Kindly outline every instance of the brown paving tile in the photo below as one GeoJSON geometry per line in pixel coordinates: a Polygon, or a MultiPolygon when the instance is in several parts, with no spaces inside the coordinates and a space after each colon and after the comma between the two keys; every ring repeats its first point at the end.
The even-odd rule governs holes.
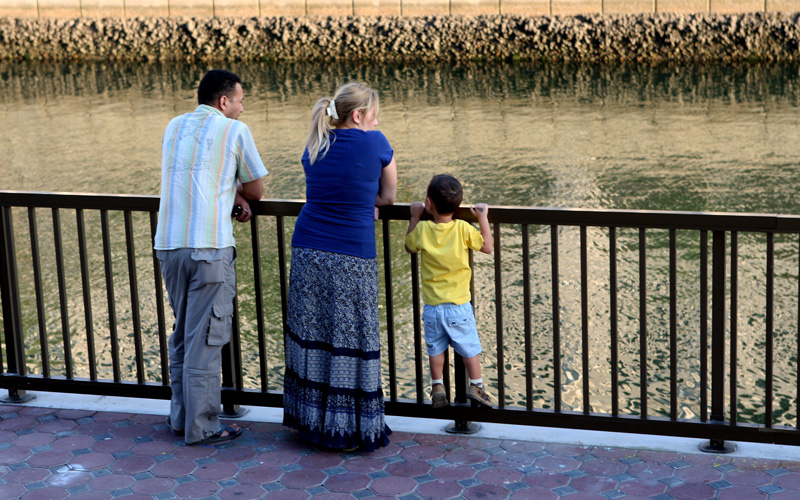
{"type": "Polygon", "coordinates": [[[589,447],[586,451],[591,454],[600,459],[615,459],[630,458],[636,456],[637,450],[633,450],[625,448],[595,447],[589,447]]]}
{"type": "MultiPolygon", "coordinates": [[[[271,500],[303,500],[309,498],[309,494],[308,494],[303,490],[298,490],[280,490],[272,491],[266,494],[263,498],[271,500]]],[[[374,500],[374,496],[373,498],[370,500],[374,500]]]]}
{"type": "Polygon", "coordinates": [[[556,472],[544,471],[544,472],[529,474],[525,476],[524,481],[527,484],[534,487],[549,489],[567,485],[569,481],[569,478],[561,473],[556,472]]]}
{"type": "Polygon", "coordinates": [[[583,492],[603,492],[617,489],[618,481],[607,477],[596,477],[588,475],[580,477],[574,478],[570,481],[569,486],[583,492]]]}
{"type": "Polygon", "coordinates": [[[554,455],[573,456],[580,456],[585,454],[590,451],[590,447],[586,446],[577,445],[555,444],[547,444],[545,447],[546,450],[550,452],[554,455]]]}
{"type": "Polygon", "coordinates": [[[104,491],[112,491],[130,487],[135,481],[133,477],[131,476],[119,474],[111,474],[93,478],[87,485],[93,489],[104,491]]]}
{"type": "Polygon", "coordinates": [[[239,463],[255,459],[258,455],[257,451],[253,449],[239,446],[236,446],[236,441],[230,441],[225,444],[230,444],[233,446],[221,446],[217,449],[220,450],[213,456],[220,462],[239,463]]]}
{"type": "Polygon", "coordinates": [[[173,492],[174,494],[180,498],[202,498],[212,496],[216,494],[220,490],[220,486],[216,482],[208,481],[194,481],[179,485],[173,492]]]}
{"type": "Polygon", "coordinates": [[[408,460],[424,460],[422,461],[438,459],[441,458],[445,455],[445,451],[440,446],[434,446],[420,445],[418,446],[412,446],[401,451],[399,455],[408,460]]]}
{"type": "Polygon", "coordinates": [[[705,482],[707,483],[723,479],[724,473],[716,467],[702,466],[694,466],[676,470],[675,476],[680,478],[687,482],[705,482]]]}
{"type": "Polygon", "coordinates": [[[43,433],[58,433],[75,429],[78,425],[75,421],[67,419],[52,419],[36,425],[36,431],[43,433]]]}
{"type": "Polygon", "coordinates": [[[562,456],[545,456],[535,460],[534,465],[542,470],[542,471],[562,473],[577,469],[581,466],[581,462],[573,458],[562,456]]]}
{"type": "Polygon", "coordinates": [[[96,441],[91,445],[91,449],[96,452],[115,453],[123,451],[131,450],[135,445],[134,441],[130,439],[114,438],[110,438],[96,441]]]}
{"type": "Polygon", "coordinates": [[[88,448],[95,444],[96,442],[92,437],[76,435],[57,439],[52,444],[52,449],[71,451],[88,448]]]}
{"type": "Polygon", "coordinates": [[[326,475],[320,471],[303,469],[285,473],[280,479],[280,481],[286,488],[300,488],[305,489],[320,485],[325,481],[326,475]]]}
{"type": "Polygon", "coordinates": [[[255,434],[268,434],[276,432],[288,429],[281,424],[275,423],[253,422],[248,422],[246,427],[255,434]]]}
{"type": "Polygon", "coordinates": [[[18,435],[14,432],[10,431],[6,431],[0,430],[0,443],[10,442],[18,438],[18,435]]]}
{"type": "Polygon", "coordinates": [[[489,456],[486,452],[476,449],[470,449],[459,449],[448,452],[444,455],[444,459],[453,464],[476,464],[485,462],[489,456]]]}
{"type": "Polygon", "coordinates": [[[730,463],[731,457],[723,455],[713,454],[705,454],[701,455],[697,454],[688,454],[683,457],[683,460],[691,464],[698,465],[718,466],[730,463]]]}
{"type": "Polygon", "coordinates": [[[608,498],[598,493],[590,492],[580,492],[568,495],[569,500],[606,500],[608,498]]]}
{"type": "MultiPolygon", "coordinates": [[[[151,415],[135,414],[125,415],[124,419],[128,419],[134,423],[150,425],[150,426],[162,424],[165,421],[166,415],[151,415]]],[[[94,418],[98,421],[97,417],[94,418]]]]}
{"type": "Polygon", "coordinates": [[[97,412],[93,417],[96,422],[108,422],[112,423],[127,420],[132,420],[137,417],[140,418],[151,417],[149,416],[138,416],[134,414],[127,413],[113,412],[97,412]]]}
{"type": "Polygon", "coordinates": [[[725,474],[725,480],[737,486],[760,486],[772,484],[773,477],[765,472],[758,470],[745,470],[741,471],[733,471],[725,474]]]}
{"type": "Polygon", "coordinates": [[[390,436],[391,442],[397,443],[414,440],[416,434],[412,433],[402,432],[393,432],[390,436]]]}
{"type": "Polygon", "coordinates": [[[500,443],[500,446],[504,449],[509,452],[518,453],[528,453],[540,450],[544,448],[544,445],[541,443],[524,441],[506,440],[500,443]]]}
{"type": "Polygon", "coordinates": [[[21,407],[14,412],[21,416],[26,416],[39,418],[57,413],[57,409],[50,408],[36,407],[21,407]]]}
{"type": "Polygon", "coordinates": [[[19,417],[17,418],[13,418],[2,420],[0,420],[0,430],[11,431],[17,431],[32,428],[34,428],[38,422],[35,417],[19,417]]]}
{"type": "MultiPolygon", "coordinates": [[[[26,461],[30,466],[51,468],[60,465],[66,464],[73,458],[73,454],[71,452],[62,450],[54,450],[34,454],[26,461]]],[[[1,462],[9,451],[14,452],[18,450],[28,455],[30,450],[22,450],[13,448],[10,450],[4,450],[4,453],[0,457],[1,462]]],[[[18,461],[26,460],[23,458],[18,461]]]]}
{"type": "Polygon", "coordinates": [[[417,460],[411,461],[402,461],[393,463],[386,466],[385,470],[393,476],[412,477],[420,476],[428,474],[432,468],[425,461],[417,460]]]}
{"type": "Polygon", "coordinates": [[[137,438],[149,435],[154,432],[152,425],[134,424],[129,425],[125,425],[121,427],[117,427],[113,432],[115,437],[124,438],[137,438]]]}
{"type": "Polygon", "coordinates": [[[134,493],[154,496],[171,491],[173,489],[177,486],[177,482],[170,478],[154,478],[156,477],[139,480],[129,487],[134,493]]]}
{"type": "MultiPolygon", "coordinates": [[[[0,454],[0,465],[10,465],[26,461],[31,456],[31,452],[28,448],[12,447],[1,450],[3,451],[0,454]]],[[[43,455],[46,453],[60,453],[58,452],[43,452],[36,455],[43,455]]],[[[71,454],[67,453],[68,457],[62,463],[71,458],[71,454]]],[[[48,467],[50,465],[39,464],[38,466],[48,467]]]]}
{"type": "Polygon", "coordinates": [[[234,485],[223,489],[217,496],[222,500],[254,500],[262,498],[266,492],[258,486],[250,485],[234,485]]]}
{"type": "Polygon", "coordinates": [[[66,467],[62,467],[56,472],[51,474],[45,481],[50,487],[73,488],[88,483],[93,477],[91,473],[83,471],[78,471],[72,470],[66,467]]]}
{"type": "Polygon", "coordinates": [[[39,481],[42,481],[50,475],[50,470],[43,468],[38,468],[28,467],[26,468],[18,469],[10,472],[4,476],[4,481],[11,483],[28,484],[39,481]]]}
{"type": "Polygon", "coordinates": [[[77,409],[62,409],[57,411],[56,416],[60,419],[73,420],[77,420],[88,417],[93,417],[97,412],[87,410],[77,409]]]}
{"type": "Polygon", "coordinates": [[[390,444],[384,447],[376,449],[375,451],[369,453],[369,456],[375,458],[381,458],[398,455],[402,451],[402,447],[399,446],[394,439],[394,433],[390,437],[394,440],[390,444]]]}
{"type": "Polygon", "coordinates": [[[647,462],[664,463],[680,460],[682,457],[681,453],[659,451],[647,450],[639,450],[635,456],[647,462]]]}
{"type": "Polygon", "coordinates": [[[594,476],[609,477],[621,474],[625,472],[628,466],[617,459],[609,458],[599,458],[601,459],[592,460],[582,463],[579,469],[589,474],[594,476]]]}
{"type": "Polygon", "coordinates": [[[733,457],[730,462],[743,470],[768,470],[780,466],[780,460],[757,459],[741,457],[733,457]]]}
{"type": "Polygon", "coordinates": [[[131,448],[131,452],[137,455],[149,456],[152,457],[170,453],[176,448],[172,443],[161,441],[148,441],[134,446],[131,448]]]}
{"type": "Polygon", "coordinates": [[[489,484],[501,485],[521,481],[524,475],[520,471],[508,468],[493,468],[491,469],[487,469],[479,472],[476,477],[483,482],[489,484]]]}
{"type": "Polygon", "coordinates": [[[21,500],[61,500],[69,497],[69,493],[66,489],[60,488],[42,488],[29,491],[23,495],[22,494],[21,500]]]}
{"type": "Polygon", "coordinates": [[[305,468],[318,469],[326,469],[340,466],[345,462],[341,455],[337,453],[326,452],[324,453],[319,453],[303,457],[297,463],[305,468]]]}
{"type": "Polygon", "coordinates": [[[240,483],[248,485],[258,485],[276,481],[280,478],[283,473],[283,471],[276,467],[272,466],[262,465],[263,466],[252,467],[242,470],[236,475],[236,478],[240,483]]]}
{"type": "Polygon", "coordinates": [[[114,431],[118,429],[113,424],[104,422],[94,422],[75,426],[74,432],[77,434],[89,436],[94,436],[108,434],[114,434],[114,431]]]}
{"type": "Polygon", "coordinates": [[[482,484],[466,488],[463,493],[463,498],[468,500],[491,499],[507,499],[510,493],[510,491],[501,486],[490,484],[482,484]]]}
{"type": "Polygon", "coordinates": [[[667,487],[665,484],[655,480],[647,479],[634,479],[620,482],[617,489],[626,495],[644,497],[650,497],[665,493],[667,487]]]}
{"type": "MultiPolygon", "coordinates": [[[[147,471],[155,465],[155,461],[150,456],[132,456],[119,459],[115,461],[108,466],[114,473],[129,474],[136,474],[147,471]]],[[[92,455],[105,455],[97,453],[92,455]]]]}
{"type": "Polygon", "coordinates": [[[112,498],[111,494],[107,492],[97,491],[89,491],[70,495],[69,500],[109,500],[112,498]]]}
{"type": "Polygon", "coordinates": [[[441,480],[450,481],[458,481],[474,477],[477,474],[474,468],[468,465],[457,465],[444,465],[435,467],[431,472],[433,476],[441,480]]]}
{"type": "Polygon", "coordinates": [[[284,451],[275,451],[259,454],[255,459],[255,461],[262,465],[271,466],[281,466],[291,464],[297,462],[301,457],[295,452],[288,451],[282,450],[284,451]]]}
{"type": "Polygon", "coordinates": [[[534,460],[534,457],[525,453],[498,453],[490,456],[489,462],[496,467],[517,468],[525,467],[533,464],[534,460]]]}
{"type": "Polygon", "coordinates": [[[655,479],[655,480],[672,476],[676,470],[665,464],[643,462],[633,464],[628,467],[627,473],[637,478],[648,479],[655,479]]]}
{"type": "MultiPolygon", "coordinates": [[[[798,497],[796,492],[792,491],[784,491],[780,492],[767,495],[762,492],[758,492],[763,496],[753,497],[755,500],[769,498],[769,500],[797,500],[798,497]]],[[[721,495],[720,498],[724,498],[721,495]]]]}
{"type": "Polygon", "coordinates": [[[465,448],[486,449],[502,445],[503,440],[481,438],[475,437],[461,437],[458,441],[459,444],[465,448]]]}
{"type": "Polygon", "coordinates": [[[373,481],[370,486],[370,490],[379,495],[396,495],[400,496],[412,492],[416,487],[418,483],[411,478],[403,477],[383,477],[373,481]]]}
{"type": "MultiPolygon", "coordinates": [[[[540,500],[558,500],[559,495],[547,489],[539,488],[530,488],[522,490],[516,492],[509,497],[512,500],[529,500],[533,499],[540,500]]],[[[625,500],[630,500],[626,498],[625,500]]]]}
{"type": "MultiPolygon", "coordinates": [[[[214,447],[202,446],[198,446],[178,445],[171,453],[175,458],[182,459],[193,460],[210,457],[218,451],[214,447]]],[[[183,443],[182,439],[179,443],[183,443]]]]}
{"type": "MultiPolygon", "coordinates": [[[[800,491],[800,473],[792,473],[775,478],[774,483],[775,484],[784,488],[788,490],[796,492],[800,491]]],[[[800,494],[798,494],[799,499],[800,498],[800,494]]]]}
{"type": "Polygon", "coordinates": [[[341,465],[349,471],[352,472],[368,473],[382,470],[388,465],[384,460],[370,456],[359,456],[357,457],[346,461],[341,465]]]}
{"type": "Polygon", "coordinates": [[[765,499],[769,498],[771,500],[778,498],[797,500],[798,497],[797,492],[785,492],[791,495],[787,497],[776,497],[775,494],[769,495],[755,488],[740,488],[727,488],[719,491],[716,498],[722,500],[752,500],[765,499]]]}
{"type": "Polygon", "coordinates": [[[151,467],[150,471],[154,476],[158,477],[175,478],[186,475],[191,474],[197,467],[194,461],[185,459],[175,459],[159,463],[151,467]]]}
{"type": "MultiPolygon", "coordinates": [[[[419,434],[414,435],[414,440],[421,445],[438,446],[454,443],[458,440],[458,436],[452,435],[419,434]]],[[[390,439],[395,440],[395,434],[392,434],[390,439]]]]}
{"type": "Polygon", "coordinates": [[[10,434],[9,439],[3,440],[1,435],[0,437],[0,442],[11,442],[13,439],[13,444],[15,447],[30,448],[47,445],[52,443],[57,439],[52,434],[35,432],[33,433],[27,434],[20,436],[16,436],[16,434],[10,434]]]}
{"type": "Polygon", "coordinates": [[[235,477],[240,471],[239,467],[235,463],[218,462],[205,466],[200,466],[194,471],[192,475],[199,480],[219,481],[235,477]]]}
{"type": "Polygon", "coordinates": [[[668,489],[667,494],[678,500],[702,500],[714,498],[716,491],[710,486],[706,484],[696,483],[688,483],[671,487],[668,489]]]}
{"type": "Polygon", "coordinates": [[[369,477],[364,474],[349,472],[338,474],[327,478],[324,483],[324,486],[333,492],[349,493],[363,490],[367,488],[371,481],[369,477]]]}
{"type": "Polygon", "coordinates": [[[437,499],[446,498],[457,498],[463,492],[463,487],[454,481],[435,480],[421,484],[417,488],[416,493],[423,498],[437,499]]]}
{"type": "Polygon", "coordinates": [[[782,467],[789,471],[796,472],[800,472],[800,462],[781,462],[781,467],[782,467]]]}

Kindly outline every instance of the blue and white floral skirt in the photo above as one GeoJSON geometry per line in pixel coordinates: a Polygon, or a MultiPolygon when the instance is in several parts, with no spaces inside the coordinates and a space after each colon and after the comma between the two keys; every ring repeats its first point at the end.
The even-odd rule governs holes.
{"type": "Polygon", "coordinates": [[[358,447],[365,452],[388,444],[391,431],[384,421],[384,397],[382,389],[378,308],[378,271],[376,259],[365,259],[336,253],[293,247],[288,303],[288,331],[285,342],[286,364],[284,383],[284,425],[297,429],[300,436],[314,443],[336,449],[358,447]]]}

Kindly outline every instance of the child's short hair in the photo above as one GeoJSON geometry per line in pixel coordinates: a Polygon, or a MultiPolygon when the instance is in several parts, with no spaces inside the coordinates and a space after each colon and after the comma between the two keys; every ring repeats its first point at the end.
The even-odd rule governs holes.
{"type": "Polygon", "coordinates": [[[459,181],[452,176],[445,174],[434,175],[427,188],[427,197],[430,198],[438,213],[443,215],[455,213],[461,204],[463,193],[462,187],[459,181]]]}

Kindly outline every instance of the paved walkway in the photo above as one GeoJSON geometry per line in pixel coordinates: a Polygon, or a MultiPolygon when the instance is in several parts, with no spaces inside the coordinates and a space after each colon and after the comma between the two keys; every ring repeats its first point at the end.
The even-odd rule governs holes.
{"type": "MultiPolygon", "coordinates": [[[[394,432],[389,446],[368,454],[332,452],[313,447],[277,423],[238,421],[245,431],[239,439],[215,446],[188,446],[169,432],[161,415],[0,404],[0,499],[161,499],[184,498],[215,499],[351,499],[494,498],[595,500],[626,499],[800,499],[800,462],[780,459],[752,458],[594,446],[566,445],[530,441],[402,432],[394,432]]],[[[638,436],[631,436],[624,444],[639,443],[638,436]]]]}

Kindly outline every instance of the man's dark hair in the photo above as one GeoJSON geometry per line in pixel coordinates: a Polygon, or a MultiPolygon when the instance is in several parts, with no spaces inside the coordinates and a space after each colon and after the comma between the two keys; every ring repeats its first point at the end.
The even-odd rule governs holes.
{"type": "Polygon", "coordinates": [[[214,69],[207,72],[203,77],[198,87],[198,103],[213,106],[217,103],[224,94],[230,98],[233,94],[237,83],[242,84],[241,78],[237,75],[227,70],[214,69]]]}
{"type": "Polygon", "coordinates": [[[440,215],[445,215],[455,213],[461,204],[463,193],[462,187],[459,181],[455,178],[446,174],[441,174],[433,177],[428,186],[427,191],[427,197],[430,198],[437,211],[440,215]]]}

